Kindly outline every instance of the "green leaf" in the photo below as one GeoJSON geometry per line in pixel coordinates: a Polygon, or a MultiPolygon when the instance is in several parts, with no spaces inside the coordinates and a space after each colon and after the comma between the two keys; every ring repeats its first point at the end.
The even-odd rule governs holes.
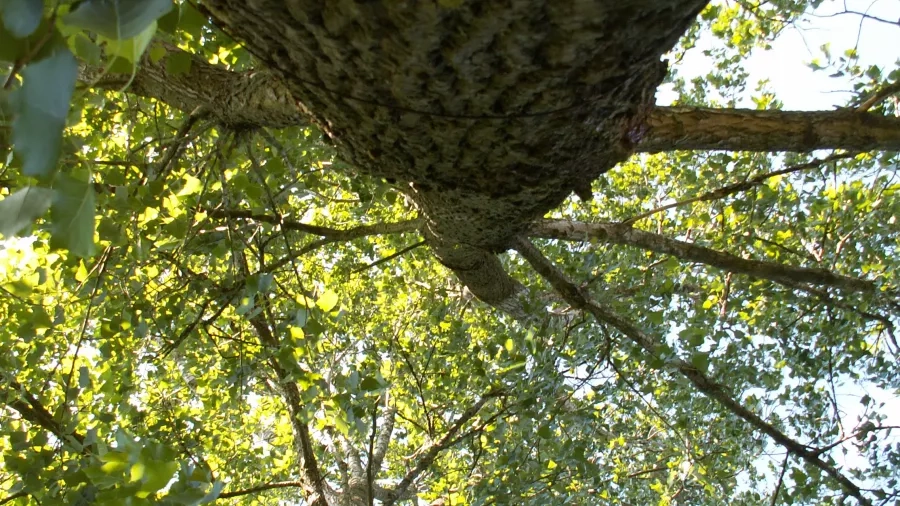
{"type": "Polygon", "coordinates": [[[170,11],[173,6],[172,0],[87,0],[77,5],[75,9],[63,18],[64,22],[70,25],[92,31],[109,39],[121,40],[130,39],[142,33],[159,18],[170,11]]]}
{"type": "Polygon", "coordinates": [[[23,160],[23,171],[26,176],[45,177],[53,172],[59,155],[63,132],[77,75],[77,64],[75,58],[67,48],[59,48],[55,53],[44,59],[28,65],[22,72],[23,86],[10,97],[17,118],[13,121],[12,140],[16,151],[23,160]]]}
{"type": "Polygon", "coordinates": [[[336,306],[338,302],[338,298],[337,294],[330,290],[326,290],[318,299],[315,304],[324,312],[329,312],[336,306]]]}
{"type": "Polygon", "coordinates": [[[379,382],[377,378],[371,376],[367,376],[362,380],[360,384],[360,388],[365,391],[371,391],[378,390],[383,385],[379,382]]]}
{"type": "Polygon", "coordinates": [[[196,40],[199,40],[202,35],[202,30],[208,19],[188,2],[181,3],[181,11],[180,15],[179,28],[196,40]]]}
{"type": "Polygon", "coordinates": [[[224,482],[216,481],[208,494],[200,500],[197,504],[205,504],[213,501],[217,499],[224,487],[224,482]]]}
{"type": "Polygon", "coordinates": [[[62,175],[56,182],[54,186],[56,194],[51,210],[52,236],[51,245],[55,247],[62,247],[81,257],[88,257],[93,255],[94,249],[93,237],[94,233],[95,202],[94,189],[91,184],[78,180],[67,175],[62,175]]]}
{"type": "Polygon", "coordinates": [[[165,47],[157,44],[152,47],[150,51],[150,58],[151,62],[156,63],[160,61],[168,53],[165,47]]]}
{"type": "Polygon", "coordinates": [[[2,5],[3,21],[4,25],[9,31],[13,35],[18,38],[26,37],[34,32],[40,24],[42,18],[43,4],[43,0],[5,0],[2,5]]]}
{"type": "Polygon", "coordinates": [[[166,14],[161,17],[157,20],[159,29],[165,33],[174,34],[178,28],[179,21],[181,16],[179,8],[173,8],[166,14]]]}
{"type": "Polygon", "coordinates": [[[145,29],[134,36],[126,39],[104,38],[100,40],[106,42],[106,50],[109,55],[121,58],[136,66],[144,52],[155,35],[156,29],[156,22],[152,21],[145,29]]]}
{"type": "Polygon", "coordinates": [[[143,482],[137,495],[139,497],[146,497],[150,494],[166,486],[179,467],[177,462],[164,462],[152,461],[148,462],[144,470],[143,482]]]}
{"type": "Polygon", "coordinates": [[[53,190],[39,187],[25,187],[0,201],[0,235],[6,238],[12,237],[32,223],[49,209],[53,198],[53,190]]]}
{"type": "Polygon", "coordinates": [[[99,46],[92,40],[83,33],[76,33],[72,40],[72,44],[75,54],[86,62],[91,64],[98,65],[101,61],[102,52],[99,46]]]}

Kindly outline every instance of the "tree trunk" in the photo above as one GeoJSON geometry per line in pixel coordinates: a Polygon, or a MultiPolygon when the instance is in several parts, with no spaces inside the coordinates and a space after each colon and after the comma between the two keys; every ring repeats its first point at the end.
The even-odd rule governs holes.
{"type": "Polygon", "coordinates": [[[707,0],[646,0],[626,2],[609,0],[390,2],[320,1],[246,2],[239,0],[212,0],[205,3],[219,26],[246,43],[246,47],[278,73],[299,104],[335,143],[341,156],[360,172],[389,180],[413,199],[426,219],[425,236],[438,259],[456,273],[475,295],[489,303],[502,306],[521,286],[506,275],[494,254],[509,248],[511,239],[576,189],[581,188],[631,154],[633,134],[652,107],[654,92],[667,71],[659,57],[672,47],[707,0]]]}
{"type": "MultiPolygon", "coordinates": [[[[657,56],[669,48],[705,2],[697,0],[623,2],[627,7],[614,7],[615,1],[523,1],[509,8],[488,1],[396,4],[380,2],[328,4],[295,1],[262,5],[226,0],[207,2],[221,27],[247,41],[249,49],[272,68],[237,74],[194,57],[187,73],[168,73],[165,61],[145,61],[128,91],[158,99],[189,113],[200,107],[225,125],[280,128],[314,121],[334,139],[342,157],[356,165],[357,171],[386,178],[415,201],[427,221],[423,229],[434,252],[480,299],[514,314],[519,310],[514,296],[522,287],[505,273],[494,253],[506,249],[509,239],[573,192],[588,188],[591,181],[634,151],[654,152],[678,149],[713,149],[767,151],[840,148],[855,151],[900,149],[900,119],[846,111],[811,112],[652,107],[652,93],[664,70],[657,56]]],[[[128,82],[83,66],[82,79],[116,90],[128,82]]]]}

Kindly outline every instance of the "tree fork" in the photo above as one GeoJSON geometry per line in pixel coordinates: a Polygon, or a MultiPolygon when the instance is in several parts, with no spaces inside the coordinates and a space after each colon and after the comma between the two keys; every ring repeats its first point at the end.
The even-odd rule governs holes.
{"type": "Polygon", "coordinates": [[[642,123],[667,69],[659,57],[671,48],[705,5],[707,0],[578,1],[574,0],[508,2],[468,0],[448,8],[434,2],[344,2],[340,4],[304,1],[246,3],[238,0],[212,0],[204,3],[216,22],[276,72],[299,105],[333,141],[341,157],[361,173],[386,179],[412,198],[426,220],[425,238],[440,261],[452,269],[477,297],[493,305],[507,301],[517,288],[491,256],[508,248],[510,239],[525,230],[528,224],[631,154],[630,128],[642,123]]]}

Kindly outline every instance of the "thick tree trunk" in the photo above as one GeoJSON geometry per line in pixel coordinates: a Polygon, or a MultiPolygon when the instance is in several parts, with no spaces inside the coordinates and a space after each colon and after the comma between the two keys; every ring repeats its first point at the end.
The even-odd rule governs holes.
{"type": "Polygon", "coordinates": [[[604,0],[404,2],[211,0],[205,3],[218,24],[279,73],[299,104],[334,141],[343,158],[363,173],[387,179],[412,197],[426,218],[425,235],[438,259],[456,272],[475,295],[496,306],[512,297],[520,286],[505,274],[493,254],[506,249],[517,234],[576,189],[581,188],[631,154],[632,130],[643,122],[666,70],[659,57],[672,47],[707,0],[604,0]]]}
{"type": "MultiPolygon", "coordinates": [[[[206,3],[222,27],[247,41],[249,48],[272,68],[237,74],[194,57],[188,73],[169,74],[164,59],[156,63],[146,60],[129,91],[158,99],[189,113],[201,107],[225,125],[280,128],[315,121],[335,140],[342,156],[361,172],[386,178],[413,198],[425,216],[424,232],[435,254],[481,299],[515,315],[520,284],[506,275],[494,253],[505,249],[510,239],[572,192],[587,188],[591,181],[633,151],[652,152],[680,149],[715,149],[768,151],[840,148],[856,151],[900,149],[900,119],[847,111],[807,112],[651,107],[652,93],[664,70],[658,60],[705,2],[701,0],[618,2],[522,1],[508,7],[490,1],[464,2],[456,8],[428,2],[249,2],[214,0],[206,3]]],[[[97,85],[117,89],[127,83],[105,75],[97,85]]],[[[98,69],[82,68],[82,79],[93,82],[98,69]]]]}

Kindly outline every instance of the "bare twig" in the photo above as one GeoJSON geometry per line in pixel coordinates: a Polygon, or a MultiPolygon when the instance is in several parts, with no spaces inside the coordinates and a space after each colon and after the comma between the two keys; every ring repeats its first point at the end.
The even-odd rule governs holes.
{"type": "Polygon", "coordinates": [[[390,255],[351,271],[351,274],[355,274],[369,269],[387,262],[427,243],[423,240],[405,247],[398,251],[390,255]]]}
{"type": "Polygon", "coordinates": [[[301,488],[305,485],[300,481],[286,481],[282,482],[274,482],[260,485],[244,489],[219,494],[218,498],[223,499],[236,497],[253,494],[273,489],[288,488],[301,488]]]}

